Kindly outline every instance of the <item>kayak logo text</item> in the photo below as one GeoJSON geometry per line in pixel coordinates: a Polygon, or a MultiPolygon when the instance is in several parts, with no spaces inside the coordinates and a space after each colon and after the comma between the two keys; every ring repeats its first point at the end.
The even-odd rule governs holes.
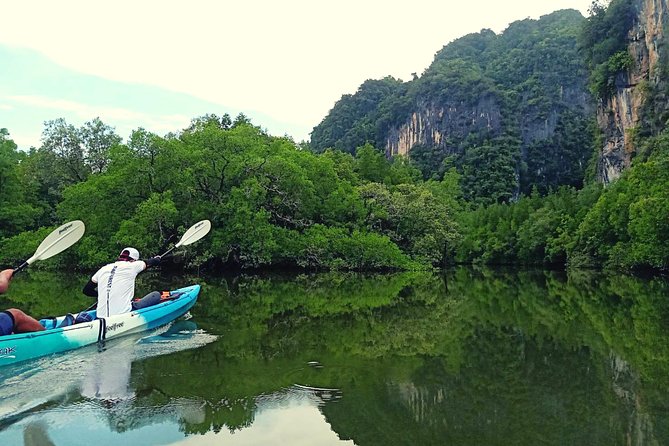
{"type": "Polygon", "coordinates": [[[106,330],[109,331],[114,331],[124,326],[124,322],[119,322],[121,323],[114,323],[110,325],[107,326],[106,330]]]}
{"type": "Polygon", "coordinates": [[[0,356],[7,356],[16,353],[16,347],[14,346],[10,347],[6,347],[0,348],[0,356]]]}

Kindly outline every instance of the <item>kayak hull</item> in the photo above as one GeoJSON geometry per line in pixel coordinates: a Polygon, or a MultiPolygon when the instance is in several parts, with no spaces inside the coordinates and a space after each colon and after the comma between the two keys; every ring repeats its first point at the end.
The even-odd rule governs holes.
{"type": "MultiPolygon", "coordinates": [[[[14,364],[32,359],[79,348],[129,334],[151,329],[164,325],[187,313],[195,303],[200,291],[200,284],[187,287],[172,291],[173,296],[179,294],[177,298],[165,301],[153,306],[121,314],[68,326],[63,328],[55,328],[37,332],[8,335],[0,337],[0,366],[4,366],[14,364]]],[[[91,316],[95,319],[95,312],[91,311],[91,316]]]]}

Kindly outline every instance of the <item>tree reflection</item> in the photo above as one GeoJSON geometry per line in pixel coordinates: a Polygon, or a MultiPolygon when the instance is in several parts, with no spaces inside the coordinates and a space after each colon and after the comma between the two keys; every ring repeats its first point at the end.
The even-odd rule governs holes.
{"type": "MultiPolygon", "coordinates": [[[[669,320],[668,284],[664,279],[615,276],[589,271],[556,272],[539,270],[517,271],[459,268],[441,274],[407,273],[391,275],[329,274],[261,275],[202,278],[203,292],[192,314],[200,327],[219,336],[217,342],[172,354],[146,357],[132,363],[131,380],[134,396],[127,412],[134,415],[133,427],[161,416],[159,408],[181,403],[191,415],[177,417],[182,431],[188,435],[253,429],[260,410],[292,389],[336,389],[337,399],[315,399],[318,408],[341,440],[352,439],[358,445],[395,444],[609,444],[662,442],[668,440],[669,350],[665,329],[669,320]]],[[[179,278],[149,276],[148,280],[165,283],[179,278]]]]}

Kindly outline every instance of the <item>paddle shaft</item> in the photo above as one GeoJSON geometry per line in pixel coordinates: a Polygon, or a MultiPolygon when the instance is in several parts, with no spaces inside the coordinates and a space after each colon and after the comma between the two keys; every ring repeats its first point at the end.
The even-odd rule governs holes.
{"type": "Polygon", "coordinates": [[[175,245],[160,256],[162,258],[164,257],[173,251],[177,246],[178,245],[175,245]]]}
{"type": "Polygon", "coordinates": [[[14,275],[21,271],[25,269],[29,264],[27,261],[25,261],[18,267],[13,270],[13,275],[14,275]]]}

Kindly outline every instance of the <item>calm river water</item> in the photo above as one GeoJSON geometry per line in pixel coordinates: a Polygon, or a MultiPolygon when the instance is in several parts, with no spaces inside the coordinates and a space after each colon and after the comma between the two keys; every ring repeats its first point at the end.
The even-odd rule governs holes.
{"type": "MultiPolygon", "coordinates": [[[[163,329],[109,342],[104,352],[92,347],[0,371],[0,445],[363,445],[669,445],[669,282],[661,278],[639,278],[590,272],[508,271],[460,268],[441,273],[406,273],[391,275],[342,274],[173,277],[148,273],[138,282],[138,293],[196,283],[204,287],[190,318],[163,329]]],[[[17,306],[36,316],[55,315],[86,308],[91,302],[79,292],[87,276],[61,277],[52,273],[34,271],[16,278],[9,293],[0,302],[0,307],[17,306]]]]}

